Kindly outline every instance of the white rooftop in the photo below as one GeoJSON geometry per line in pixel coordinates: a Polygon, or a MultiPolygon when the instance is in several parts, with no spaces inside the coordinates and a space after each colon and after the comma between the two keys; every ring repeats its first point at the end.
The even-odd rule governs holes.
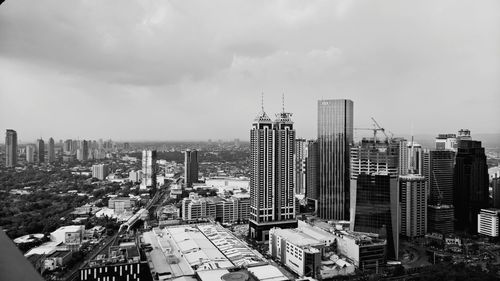
{"type": "Polygon", "coordinates": [[[285,276],[283,274],[279,269],[274,266],[270,265],[266,265],[262,266],[252,267],[248,268],[248,271],[252,273],[255,277],[261,281],[283,281],[290,280],[285,276]]]}

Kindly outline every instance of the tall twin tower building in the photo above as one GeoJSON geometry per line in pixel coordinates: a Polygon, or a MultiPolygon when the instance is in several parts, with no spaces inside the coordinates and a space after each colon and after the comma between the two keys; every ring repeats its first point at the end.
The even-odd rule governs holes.
{"type": "MultiPolygon", "coordinates": [[[[259,242],[268,241],[268,232],[273,227],[289,228],[296,227],[296,203],[294,195],[294,172],[295,166],[294,159],[296,135],[291,118],[292,114],[284,111],[277,114],[275,121],[271,120],[262,107],[262,111],[255,119],[250,133],[251,161],[250,195],[251,199],[250,208],[250,237],[259,242]]],[[[307,145],[315,150],[314,165],[317,172],[312,179],[306,180],[315,183],[315,193],[318,198],[318,204],[319,216],[324,219],[349,220],[349,190],[350,184],[349,149],[353,139],[353,102],[349,100],[319,100],[318,105],[318,141],[307,145]]]]}

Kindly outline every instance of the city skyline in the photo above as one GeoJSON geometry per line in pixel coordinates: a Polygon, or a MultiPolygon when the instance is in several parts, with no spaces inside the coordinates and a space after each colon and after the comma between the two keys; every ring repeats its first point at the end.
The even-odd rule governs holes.
{"type": "Polygon", "coordinates": [[[356,127],[371,126],[371,116],[396,135],[453,132],[467,127],[474,133],[500,133],[496,121],[500,115],[494,106],[500,103],[500,52],[500,42],[496,36],[500,20],[496,15],[500,5],[499,1],[482,1],[481,5],[466,2],[400,1],[377,3],[362,1],[240,3],[221,1],[218,6],[211,3],[120,3],[123,14],[109,13],[117,4],[64,3],[28,3],[24,1],[5,1],[0,10],[0,64],[0,129],[16,129],[22,142],[52,135],[55,139],[84,137],[89,138],[109,137],[120,140],[192,140],[248,138],[247,129],[238,124],[249,124],[260,101],[260,93],[264,92],[266,109],[271,112],[279,112],[281,95],[285,93],[287,111],[293,112],[298,137],[310,139],[316,135],[315,104],[320,99],[352,99],[358,106],[353,120],[356,127]],[[139,115],[160,121],[165,130],[159,130],[155,122],[143,122],[139,115]],[[94,126],[111,122],[113,126],[94,126]]]}

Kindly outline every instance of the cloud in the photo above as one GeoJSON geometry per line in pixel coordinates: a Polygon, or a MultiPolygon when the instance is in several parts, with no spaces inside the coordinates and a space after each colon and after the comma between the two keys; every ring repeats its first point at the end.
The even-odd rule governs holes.
{"type": "Polygon", "coordinates": [[[466,126],[479,133],[498,128],[494,120],[499,118],[495,105],[500,103],[500,35],[500,1],[487,0],[476,3],[465,1],[368,1],[364,0],[316,1],[180,1],[100,1],[94,0],[62,1],[52,0],[42,1],[10,0],[0,7],[0,127],[14,126],[25,128],[26,134],[37,135],[37,131],[65,132],[69,135],[107,135],[125,138],[192,139],[245,138],[252,119],[259,109],[260,92],[265,91],[268,114],[280,110],[281,94],[285,92],[287,108],[294,113],[298,135],[313,138],[316,133],[316,100],[322,98],[352,98],[355,102],[355,122],[361,127],[370,125],[370,117],[374,116],[394,133],[407,133],[411,122],[424,133],[447,132],[466,126]],[[68,128],[63,119],[53,118],[52,112],[72,115],[80,126],[68,128]],[[92,126],[116,118],[112,125],[92,126]],[[468,112],[475,118],[464,118],[464,112],[468,112]],[[44,125],[35,126],[35,119],[44,125]]]}

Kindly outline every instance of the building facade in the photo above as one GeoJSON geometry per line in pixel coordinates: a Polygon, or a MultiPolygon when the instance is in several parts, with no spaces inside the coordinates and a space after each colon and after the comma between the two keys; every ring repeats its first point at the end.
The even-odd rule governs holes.
{"type": "Polygon", "coordinates": [[[35,161],[35,153],[36,149],[34,145],[29,144],[29,145],[26,146],[26,161],[29,163],[34,163],[35,161]]]}
{"type": "Polygon", "coordinates": [[[319,188],[318,216],[323,219],[348,220],[350,216],[349,200],[350,176],[350,147],[353,141],[353,101],[345,99],[338,99],[334,100],[318,100],[318,143],[319,161],[318,174],[319,188]]]}
{"type": "Polygon", "coordinates": [[[17,155],[17,133],[16,131],[11,129],[7,129],[6,132],[5,145],[6,151],[5,155],[6,161],[6,167],[14,167],[17,163],[18,158],[17,155]]]}
{"type": "Polygon", "coordinates": [[[434,233],[449,234],[454,232],[454,207],[451,205],[428,205],[427,212],[427,231],[430,233],[434,233]]]}

